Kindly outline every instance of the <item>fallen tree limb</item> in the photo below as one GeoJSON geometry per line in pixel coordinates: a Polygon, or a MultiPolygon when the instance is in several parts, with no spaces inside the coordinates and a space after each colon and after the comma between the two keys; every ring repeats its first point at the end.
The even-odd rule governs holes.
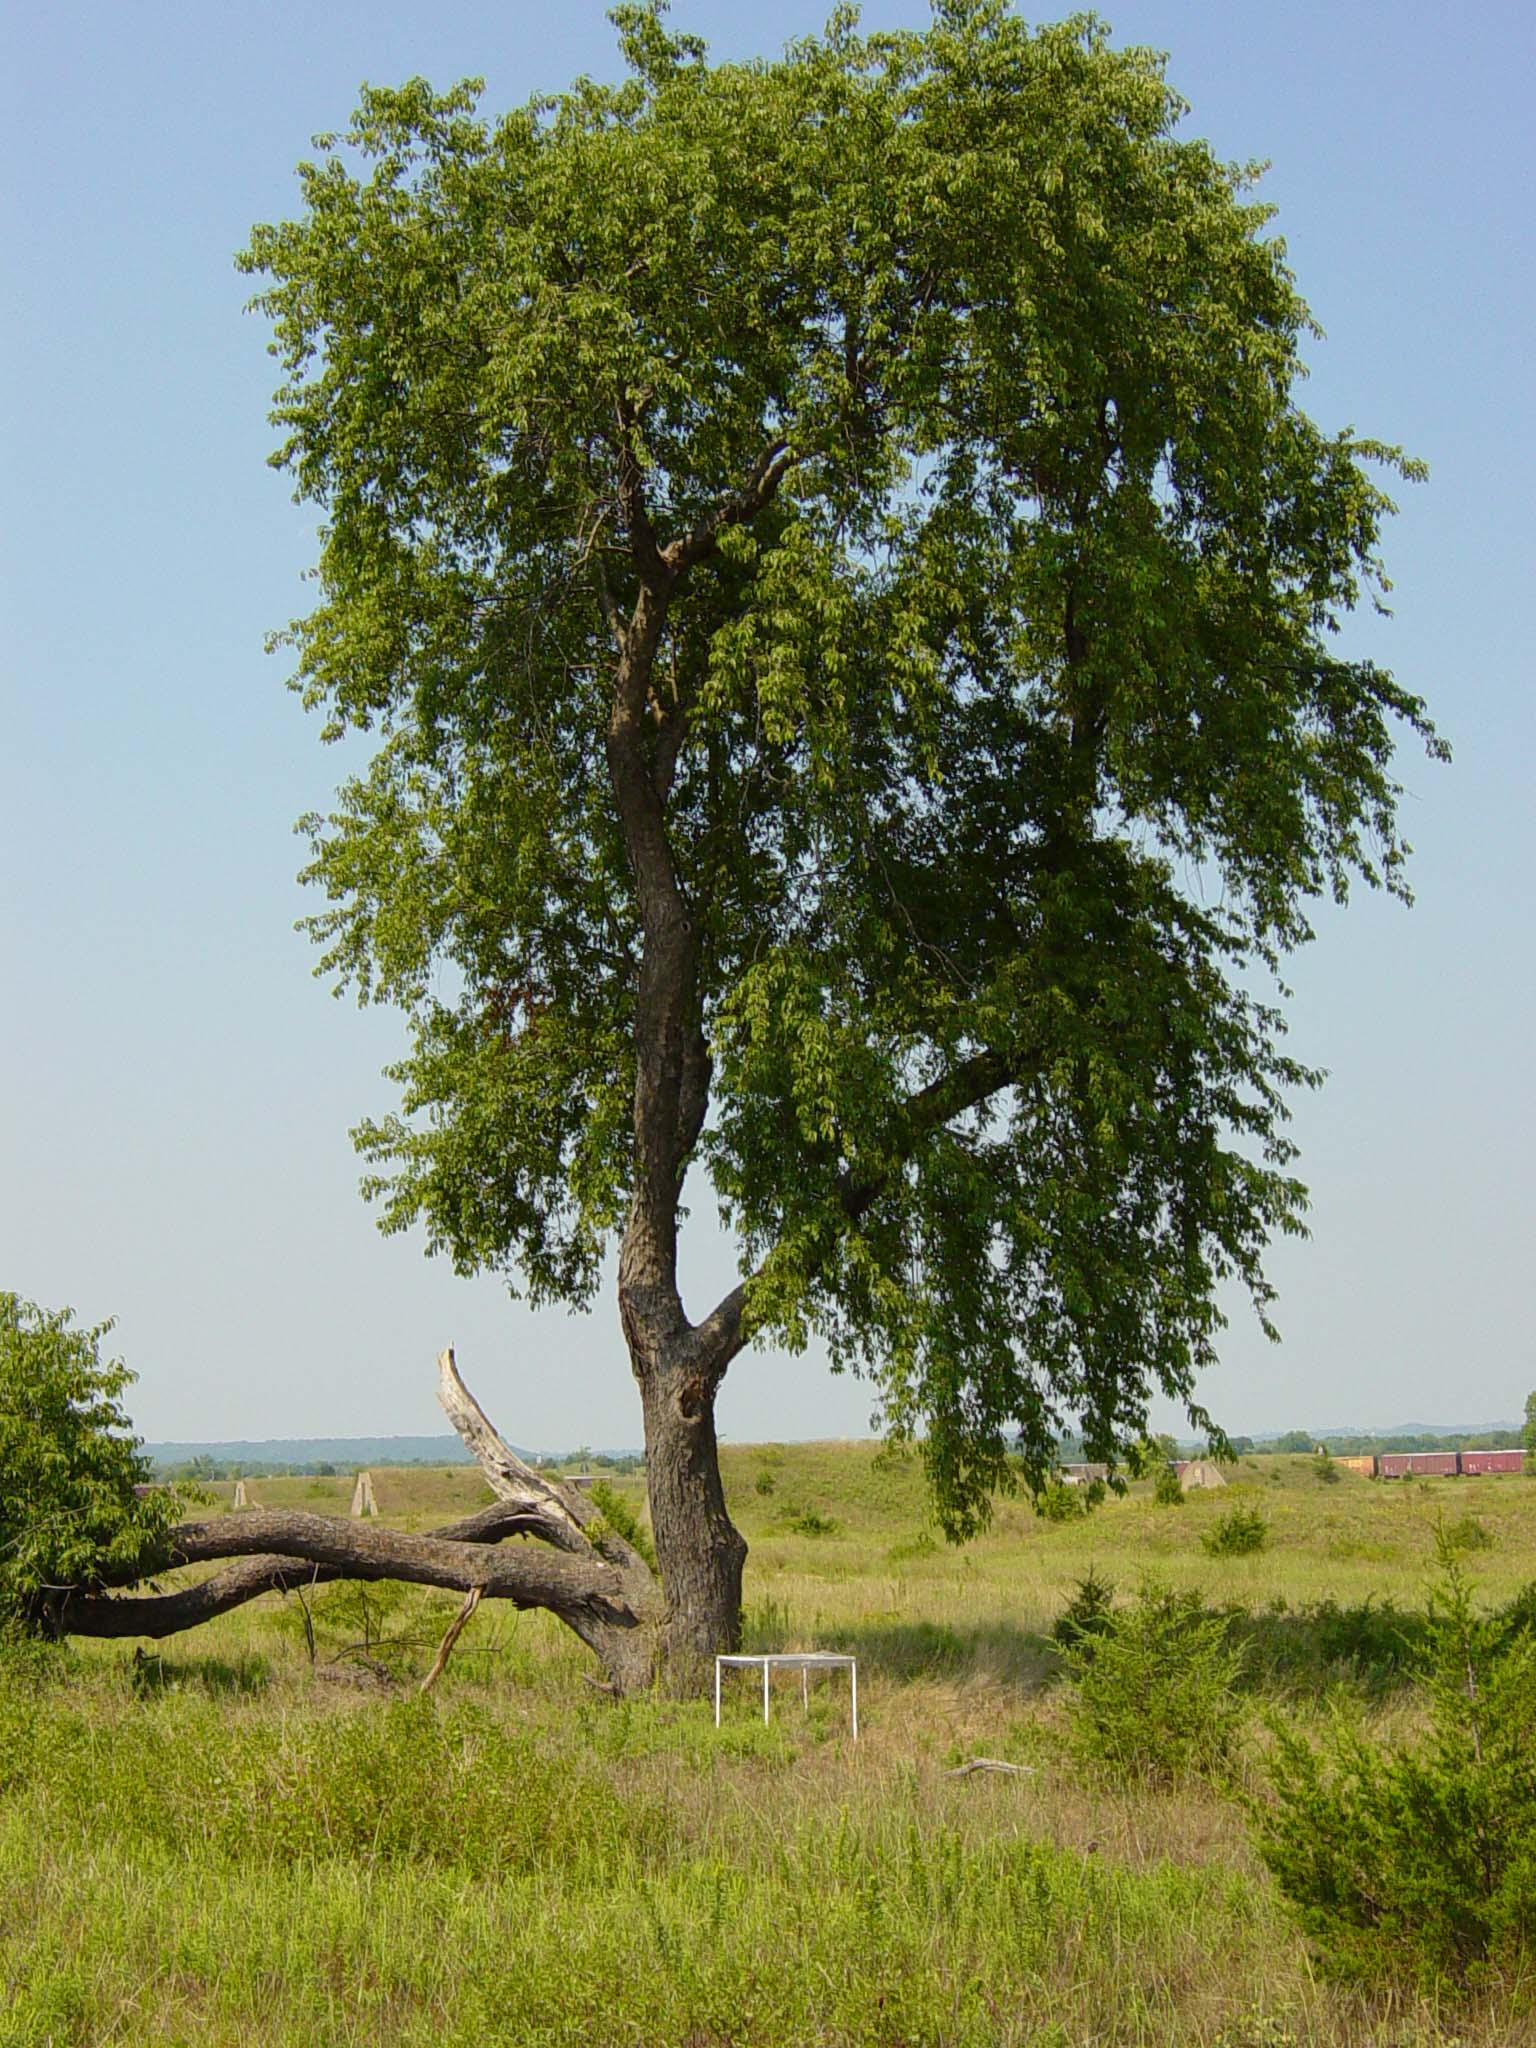
{"type": "Polygon", "coordinates": [[[170,1531],[161,1550],[110,1588],[54,1588],[47,1597],[46,1624],[58,1635],[161,1638],[194,1627],[268,1592],[283,1593],[339,1579],[403,1581],[469,1595],[459,1627],[481,1599],[503,1599],[520,1609],[545,1608],[573,1630],[600,1658],[616,1691],[635,1691],[651,1681],[660,1589],[648,1566],[590,1503],[532,1470],[503,1442],[465,1387],[449,1350],[439,1362],[445,1403],[500,1498],[474,1514],[423,1535],[368,1522],[255,1506],[186,1523],[170,1531]],[[138,1595],[131,1588],[181,1566],[238,1560],[198,1584],[138,1595]]]}
{"type": "Polygon", "coordinates": [[[992,1773],[1026,1775],[1034,1774],[1034,1767],[1026,1766],[986,1757],[977,1757],[944,1772],[945,1777],[962,1778],[978,1773],[992,1773]]]}

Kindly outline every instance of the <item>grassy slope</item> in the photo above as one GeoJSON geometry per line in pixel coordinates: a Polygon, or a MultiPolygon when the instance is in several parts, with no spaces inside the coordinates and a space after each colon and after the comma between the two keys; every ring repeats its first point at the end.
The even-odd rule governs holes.
{"type": "MultiPolygon", "coordinates": [[[[1115,1791],[1073,1766],[1056,1739],[1064,1707],[1045,1631],[1090,1563],[1129,1590],[1146,1571],[1258,1610],[1332,1598],[1422,1605],[1436,1510],[1476,1519],[1493,1541],[1469,1560],[1488,1599],[1503,1599],[1532,1574],[1536,1486],[1520,1480],[1321,1485],[1309,1459],[1259,1459],[1241,1475],[1273,1526],[1262,1555],[1217,1561],[1198,1542],[1235,1490],[1158,1510],[1140,1493],[1062,1526],[1005,1503],[992,1534],[957,1553],[932,1536],[917,1467],[855,1444],[725,1448],[732,1510],[752,1542],[747,1621],[753,1642],[854,1648],[860,1656],[864,1739],[850,1746],[840,1680],[819,1685],[806,1717],[790,1684],[765,1732],[749,1680],[716,1733],[706,1708],[601,1701],[584,1685],[580,1646],[542,1618],[481,1610],[437,1694],[424,1703],[310,1675],[296,1604],[261,1603],[136,1666],[126,1646],[91,1646],[61,1685],[0,1684],[0,2042],[389,2043],[591,2042],[981,2044],[1449,2044],[1485,2048],[1536,2040],[1528,1999],[1435,2012],[1411,2000],[1347,1996],[1319,1983],[1246,1845],[1237,1787],[1115,1791]],[[949,1779],[945,1765],[977,1752],[1031,1763],[1023,1777],[949,1779]]],[[[415,1593],[360,1604],[340,1588],[314,1596],[322,1663],[365,1636],[401,1670],[423,1668],[454,1601],[415,1593]]],[[[416,1527],[462,1511],[482,1496],[474,1473],[375,1472],[384,1516],[416,1527]]],[[[351,1479],[255,1482],[255,1499],[346,1512],[351,1479]]],[[[1322,1673],[1301,1660],[1284,1710],[1303,1713],[1322,1673]]],[[[1398,1692],[1370,1711],[1408,1723],[1416,1703],[1398,1692]]]]}

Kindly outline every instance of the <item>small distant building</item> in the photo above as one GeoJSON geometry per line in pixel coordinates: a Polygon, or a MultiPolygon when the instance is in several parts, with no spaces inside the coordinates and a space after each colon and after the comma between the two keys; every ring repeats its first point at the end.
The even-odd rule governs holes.
{"type": "Polygon", "coordinates": [[[1177,1462],[1174,1468],[1184,1491],[1204,1488],[1224,1487],[1228,1482],[1220,1467],[1212,1460],[1204,1458],[1177,1462]]]}
{"type": "Polygon", "coordinates": [[[1060,1476],[1063,1482],[1072,1485],[1082,1485],[1107,1481],[1109,1474],[1108,1464],[1076,1462],[1065,1465],[1061,1470],[1060,1476]]]}

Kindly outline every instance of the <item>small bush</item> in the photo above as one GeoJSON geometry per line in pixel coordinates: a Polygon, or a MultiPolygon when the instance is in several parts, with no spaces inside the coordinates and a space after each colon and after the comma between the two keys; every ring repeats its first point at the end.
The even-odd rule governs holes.
{"type": "Polygon", "coordinates": [[[1340,1469],[1332,1457],[1324,1453],[1320,1453],[1314,1458],[1313,1465],[1314,1475],[1322,1485],[1335,1485],[1340,1483],[1341,1477],[1340,1469]]]}
{"type": "Polygon", "coordinates": [[[757,1495],[767,1497],[776,1491],[777,1480],[773,1471],[764,1466],[756,1475],[754,1485],[757,1495]]]}
{"type": "Polygon", "coordinates": [[[1237,1505],[1221,1516],[1200,1538],[1202,1547],[1210,1556],[1233,1556],[1257,1554],[1267,1547],[1270,1530],[1269,1524],[1259,1508],[1237,1505]]]}
{"type": "Polygon", "coordinates": [[[1441,1582],[1431,1606],[1431,1726],[1424,1737],[1403,1747],[1388,1747],[1341,1717],[1318,1749],[1291,1728],[1277,1725],[1270,1774],[1273,1802],[1254,1809],[1258,1850],[1332,1973],[1348,1977],[1473,1983],[1504,1972],[1530,1971],[1536,1951],[1536,1637],[1477,1616],[1455,1547],[1443,1528],[1438,1536],[1441,1582]]]}
{"type": "Polygon", "coordinates": [[[1219,1773],[1230,1760],[1244,1713],[1237,1691],[1243,1655],[1230,1641],[1228,1616],[1206,1609],[1200,1595],[1149,1584],[1133,1608],[1116,1611],[1100,1631],[1088,1634],[1066,1653],[1078,1687],[1073,1709],[1073,1744],[1079,1755],[1119,1779],[1171,1783],[1188,1775],[1219,1773]]]}
{"type": "Polygon", "coordinates": [[[811,1537],[820,1537],[834,1534],[839,1526],[836,1520],[812,1508],[797,1511],[787,1510],[784,1518],[786,1527],[794,1532],[811,1537]]]}
{"type": "Polygon", "coordinates": [[[1088,1511],[1082,1488],[1068,1485],[1054,1477],[1035,1495],[1033,1503],[1036,1514],[1049,1522],[1060,1524],[1083,1518],[1088,1511]]]}
{"type": "Polygon", "coordinates": [[[1397,1609],[1389,1599],[1343,1606],[1330,1597],[1291,1609],[1282,1600],[1265,1612],[1235,1617],[1233,1625],[1247,1652],[1246,1681],[1251,1689],[1280,1694],[1315,1696],[1343,1683],[1370,1699],[1384,1698],[1416,1677],[1426,1667],[1429,1626],[1424,1615],[1397,1609]]]}
{"type": "Polygon", "coordinates": [[[1486,1526],[1473,1515],[1469,1513],[1444,1526],[1444,1541],[1454,1550],[1465,1553],[1490,1551],[1495,1547],[1495,1539],[1486,1526]]]}
{"type": "Polygon", "coordinates": [[[1154,1474],[1153,1499],[1156,1505],[1167,1507],[1182,1507],[1185,1503],[1185,1494],[1178,1472],[1172,1464],[1166,1463],[1159,1466],[1154,1474]]]}

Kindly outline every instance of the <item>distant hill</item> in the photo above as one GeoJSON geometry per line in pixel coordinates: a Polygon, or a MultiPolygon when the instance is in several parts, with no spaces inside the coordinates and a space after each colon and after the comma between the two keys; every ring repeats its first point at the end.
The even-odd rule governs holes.
{"type": "MultiPolygon", "coordinates": [[[[324,1465],[348,1472],[371,1466],[445,1466],[473,1464],[473,1457],[456,1434],[436,1436],[400,1436],[176,1442],[172,1441],[145,1442],[142,1449],[159,1472],[174,1471],[199,1462],[253,1478],[263,1473],[312,1471],[324,1465]]],[[[538,1451],[515,1445],[510,1447],[528,1463],[550,1462],[568,1464],[575,1458],[601,1463],[638,1459],[638,1450],[538,1451]]]]}
{"type": "MultiPolygon", "coordinates": [[[[473,1463],[472,1456],[456,1434],[436,1436],[401,1436],[146,1443],[142,1448],[155,1465],[162,1468],[188,1464],[201,1457],[222,1464],[239,1464],[253,1473],[263,1466],[309,1466],[329,1462],[344,1470],[376,1465],[422,1464],[445,1465],[473,1463]]],[[[524,1451],[519,1454],[531,1458],[537,1454],[524,1451]]]]}

